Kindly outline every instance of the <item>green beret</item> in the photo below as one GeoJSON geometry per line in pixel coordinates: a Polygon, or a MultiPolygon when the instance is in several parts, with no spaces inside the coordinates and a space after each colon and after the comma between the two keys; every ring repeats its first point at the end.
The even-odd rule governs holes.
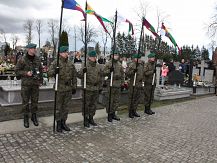
{"type": "Polygon", "coordinates": [[[59,50],[59,53],[68,52],[68,46],[61,46],[59,50]]]}
{"type": "Polygon", "coordinates": [[[155,53],[150,53],[148,56],[148,58],[155,58],[155,53]]]}
{"type": "Polygon", "coordinates": [[[115,49],[114,54],[119,55],[119,51],[117,49],[116,51],[115,49]]]}
{"type": "Polygon", "coordinates": [[[88,54],[89,57],[96,57],[96,51],[92,50],[94,51],[90,51],[88,54]]]}
{"type": "Polygon", "coordinates": [[[141,58],[141,55],[137,54],[133,54],[132,58],[135,58],[133,59],[138,58],[138,59],[141,58]]]}
{"type": "Polygon", "coordinates": [[[37,44],[32,43],[28,43],[30,44],[26,45],[26,48],[36,48],[37,44]]]}

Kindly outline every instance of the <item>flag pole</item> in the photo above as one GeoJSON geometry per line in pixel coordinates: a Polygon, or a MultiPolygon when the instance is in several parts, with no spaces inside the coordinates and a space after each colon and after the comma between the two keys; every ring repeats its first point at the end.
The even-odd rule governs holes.
{"type": "Polygon", "coordinates": [[[114,55],[116,48],[116,38],[115,40],[116,34],[117,19],[117,10],[116,8],[115,17],[115,21],[113,33],[113,42],[112,57],[112,63],[110,71],[112,72],[110,72],[111,74],[110,82],[109,95],[109,104],[108,111],[108,115],[110,114],[111,106],[111,93],[113,84],[113,80],[114,66],[114,55]]]}
{"type": "MultiPolygon", "coordinates": [[[[57,64],[56,68],[55,81],[56,79],[55,84],[55,94],[54,109],[54,115],[53,128],[53,132],[55,132],[55,126],[56,116],[57,100],[57,95],[58,85],[59,69],[59,57],[60,41],[61,35],[62,25],[63,9],[64,0],[61,0],[62,4],[61,5],[61,12],[60,19],[59,34],[59,40],[58,44],[57,57],[57,64]]],[[[54,50],[56,50],[55,48],[54,50]]]]}
{"type": "MultiPolygon", "coordinates": [[[[84,120],[83,118],[84,128],[85,126],[86,122],[87,124],[86,119],[87,121],[86,116],[87,113],[86,110],[87,112],[86,107],[86,78],[87,72],[84,71],[84,76],[83,91],[83,112],[84,118],[83,116],[84,120]]],[[[87,14],[85,14],[85,50],[84,65],[84,69],[82,70],[87,70],[86,67],[86,63],[87,65],[86,61],[87,55],[87,14]]],[[[86,0],[85,7],[85,12],[87,9],[87,0],[86,0]]],[[[89,115],[89,110],[88,113],[89,115]]]]}
{"type": "MultiPolygon", "coordinates": [[[[130,109],[132,109],[134,94],[134,93],[136,82],[138,67],[138,58],[137,56],[136,67],[134,74],[133,86],[132,90],[133,88],[132,93],[130,106],[130,109]]],[[[143,24],[143,17],[142,20],[142,24],[140,36],[139,44],[138,51],[138,55],[140,55],[141,49],[141,45],[143,34],[144,25],[143,24]]],[[[129,109],[129,113],[130,115],[130,111],[129,109]]]]}

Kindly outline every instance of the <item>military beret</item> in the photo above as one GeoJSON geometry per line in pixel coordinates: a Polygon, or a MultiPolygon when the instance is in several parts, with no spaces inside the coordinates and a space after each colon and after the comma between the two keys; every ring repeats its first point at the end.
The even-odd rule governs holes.
{"type": "Polygon", "coordinates": [[[32,43],[28,43],[30,44],[26,45],[26,48],[36,48],[37,44],[32,43]]]}
{"type": "Polygon", "coordinates": [[[117,49],[116,51],[115,49],[114,54],[119,55],[119,51],[117,49]]]}
{"type": "Polygon", "coordinates": [[[150,53],[148,56],[148,58],[155,58],[155,53],[150,53]]]}
{"type": "Polygon", "coordinates": [[[90,51],[88,54],[89,57],[96,57],[96,51],[92,50],[94,51],[90,51]]]}
{"type": "Polygon", "coordinates": [[[67,52],[68,52],[68,46],[61,46],[59,50],[60,53],[67,52]]]}
{"type": "Polygon", "coordinates": [[[141,58],[141,55],[137,54],[133,54],[132,58],[141,58]]]}

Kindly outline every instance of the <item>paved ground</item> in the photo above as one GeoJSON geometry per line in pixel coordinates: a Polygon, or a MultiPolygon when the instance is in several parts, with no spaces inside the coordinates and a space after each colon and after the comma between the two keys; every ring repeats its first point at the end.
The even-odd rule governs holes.
{"type": "Polygon", "coordinates": [[[4,134],[0,134],[0,162],[15,162],[19,163],[24,162],[61,162],[66,163],[70,162],[81,163],[101,163],[105,162],[116,163],[152,163],[169,162],[167,163],[188,162],[213,163],[217,162],[217,126],[217,96],[210,97],[162,107],[155,109],[157,113],[153,116],[149,116],[142,114],[142,118],[128,119],[124,113],[120,122],[108,123],[104,117],[96,120],[99,126],[88,129],[84,129],[81,122],[76,122],[69,124],[73,131],[62,134],[53,134],[52,127],[43,126],[30,130],[4,134]]]}

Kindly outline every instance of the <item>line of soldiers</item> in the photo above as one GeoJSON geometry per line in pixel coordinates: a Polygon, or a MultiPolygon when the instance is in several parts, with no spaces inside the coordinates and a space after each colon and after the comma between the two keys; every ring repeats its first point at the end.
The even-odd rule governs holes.
{"type": "MultiPolygon", "coordinates": [[[[81,70],[77,72],[73,63],[68,60],[68,46],[62,46],[59,50],[59,69],[57,69],[57,59],[50,66],[48,72],[48,77],[55,77],[55,74],[59,73],[57,95],[57,106],[56,119],[57,125],[56,130],[57,132],[70,131],[70,129],[66,124],[67,116],[68,118],[69,103],[71,99],[71,94],[76,94],[77,82],[77,78],[84,79],[84,75],[86,72],[86,84],[85,95],[86,99],[83,98],[83,113],[85,107],[84,127],[90,127],[90,125],[97,126],[93,118],[96,112],[96,107],[99,94],[103,88],[103,81],[106,75],[108,78],[107,82],[110,83],[111,77],[111,73],[113,73],[113,84],[108,87],[107,85],[108,92],[106,96],[107,101],[106,110],[108,114],[108,121],[111,122],[114,120],[120,121],[120,118],[116,115],[116,111],[118,110],[121,92],[121,86],[124,82],[124,76],[126,75],[130,80],[129,87],[129,102],[128,109],[130,118],[141,117],[137,112],[138,105],[140,101],[140,96],[144,93],[144,103],[145,107],[144,112],[149,115],[155,114],[150,107],[150,102],[152,99],[150,91],[155,91],[152,88],[152,82],[155,71],[155,54],[151,52],[148,56],[148,63],[142,63],[140,54],[134,54],[125,75],[121,64],[119,61],[119,55],[117,51],[112,56],[102,69],[96,61],[96,52],[91,50],[88,54],[86,68],[83,63],[81,70]],[[133,85],[135,73],[136,75],[135,85],[133,85]]],[[[21,76],[21,90],[24,118],[24,127],[29,128],[29,114],[31,111],[31,119],[34,125],[38,127],[37,108],[39,93],[39,88],[42,83],[42,66],[40,60],[36,55],[36,44],[29,43],[26,47],[28,50],[26,55],[19,60],[15,68],[15,74],[21,76]],[[31,98],[31,107],[29,107],[29,102],[31,98]]]]}

